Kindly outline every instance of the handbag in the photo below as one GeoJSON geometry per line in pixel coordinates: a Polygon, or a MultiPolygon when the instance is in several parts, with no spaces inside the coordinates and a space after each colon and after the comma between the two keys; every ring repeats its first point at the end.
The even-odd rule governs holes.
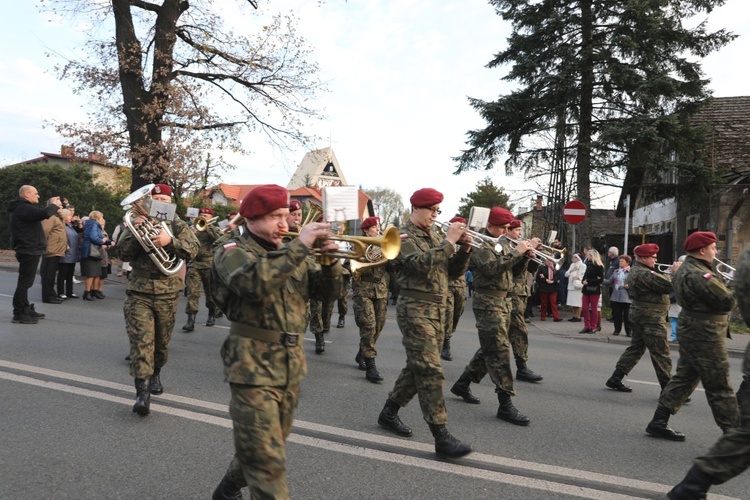
{"type": "Polygon", "coordinates": [[[91,258],[97,260],[101,260],[102,258],[102,249],[101,245],[92,244],[90,245],[90,249],[89,258],[91,258]]]}
{"type": "Polygon", "coordinates": [[[585,285],[583,289],[584,294],[598,294],[600,293],[599,286],[597,285],[585,285]]]}
{"type": "Polygon", "coordinates": [[[581,280],[579,279],[575,279],[573,283],[576,290],[582,290],[583,286],[583,284],[581,280]]]}

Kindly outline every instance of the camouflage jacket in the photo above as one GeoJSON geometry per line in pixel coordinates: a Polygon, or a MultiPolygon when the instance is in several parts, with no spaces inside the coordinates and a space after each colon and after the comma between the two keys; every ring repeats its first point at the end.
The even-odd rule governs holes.
{"type": "Polygon", "coordinates": [[[674,272],[673,283],[677,302],[685,311],[702,312],[713,314],[727,314],[733,309],[735,302],[733,294],[723,283],[720,275],[714,273],[710,265],[702,260],[687,255],[684,263],[674,272]]]}
{"type": "Polygon", "coordinates": [[[640,262],[636,261],[630,269],[628,279],[628,292],[629,296],[632,301],[632,308],[637,309],[640,316],[646,316],[655,318],[664,317],[667,315],[670,305],[669,293],[671,293],[673,289],[672,283],[669,278],[640,262]]]}
{"type": "MultiPolygon", "coordinates": [[[[122,261],[129,262],[133,270],[128,281],[127,290],[132,290],[140,293],[157,294],[175,293],[184,288],[184,283],[178,272],[170,276],[162,274],[157,266],[151,259],[146,251],[126,226],[120,236],[116,247],[118,256],[122,261]],[[156,273],[161,275],[159,279],[141,276],[141,272],[156,273]]],[[[163,249],[171,256],[175,256],[179,259],[188,260],[192,258],[197,254],[199,246],[198,240],[185,222],[175,215],[174,221],[163,221],[173,234],[172,242],[163,249]]]]}
{"type": "MultiPolygon", "coordinates": [[[[304,334],[307,320],[306,315],[308,298],[333,300],[341,294],[342,282],[341,264],[337,262],[330,266],[319,266],[307,258],[311,250],[297,238],[273,251],[263,248],[247,231],[241,236],[228,234],[216,241],[212,270],[211,289],[213,299],[231,322],[268,330],[304,334]]],[[[307,373],[302,344],[291,347],[230,334],[225,341],[222,350],[227,382],[253,385],[284,386],[290,383],[297,383],[307,373]]]]}
{"type": "Polygon", "coordinates": [[[212,224],[213,225],[208,225],[204,231],[195,231],[195,234],[200,244],[199,250],[197,254],[188,264],[191,268],[200,269],[207,269],[211,267],[213,260],[213,251],[212,249],[214,242],[222,236],[222,232],[219,228],[212,224]]]}
{"type": "MultiPolygon", "coordinates": [[[[511,248],[506,239],[502,239],[497,245],[488,241],[484,242],[481,249],[472,255],[471,261],[474,277],[475,296],[473,305],[473,309],[485,309],[494,308],[501,299],[493,295],[483,294],[482,290],[502,291],[509,292],[513,290],[513,267],[526,258],[516,250],[511,248]]],[[[487,235],[492,236],[485,231],[487,235]]]]}
{"type": "MultiPolygon", "coordinates": [[[[448,281],[465,274],[468,265],[471,252],[455,251],[455,247],[433,228],[428,231],[419,228],[409,220],[402,229],[402,243],[400,253],[392,262],[400,290],[411,290],[445,297],[448,292],[448,281]]],[[[424,310],[424,314],[428,314],[432,317],[439,317],[439,311],[431,311],[424,310]],[[438,316],[431,316],[433,312],[438,316]]],[[[399,300],[411,301],[416,300],[399,294],[399,300]]],[[[439,308],[443,306],[438,303],[433,303],[426,309],[439,308]]]]}
{"type": "Polygon", "coordinates": [[[352,273],[352,282],[353,296],[382,299],[388,297],[388,268],[391,264],[387,262],[384,264],[366,268],[360,272],[352,273]]]}
{"type": "Polygon", "coordinates": [[[515,296],[524,298],[530,295],[527,278],[529,273],[534,275],[539,267],[537,263],[532,261],[529,259],[523,259],[515,264],[512,269],[513,275],[513,286],[512,291],[515,296]]]}

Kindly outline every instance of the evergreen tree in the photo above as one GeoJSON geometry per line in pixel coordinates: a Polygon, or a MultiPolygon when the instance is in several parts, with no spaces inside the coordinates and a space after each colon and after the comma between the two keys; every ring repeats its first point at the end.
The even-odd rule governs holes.
{"type": "MultiPolygon", "coordinates": [[[[705,13],[724,4],[724,0],[489,0],[499,15],[514,25],[506,49],[498,53],[487,66],[492,68],[508,64],[512,66],[504,80],[518,84],[518,89],[491,102],[470,98],[470,103],[488,123],[485,128],[468,132],[467,148],[457,159],[457,174],[470,169],[492,169],[500,157],[507,154],[506,171],[537,175],[562,161],[572,162],[564,170],[575,171],[577,198],[589,207],[591,183],[630,168],[637,167],[644,176],[655,179],[667,168],[704,170],[700,163],[693,164],[693,152],[700,147],[700,134],[689,128],[688,118],[697,111],[710,95],[699,59],[729,43],[736,36],[723,30],[708,33],[705,20],[693,28],[686,27],[682,20],[705,13]]],[[[590,239],[590,226],[582,224],[583,238],[590,239]]],[[[705,171],[688,177],[705,180],[705,171]]]]}
{"type": "MultiPolygon", "coordinates": [[[[468,219],[471,207],[475,206],[488,208],[497,207],[501,207],[512,211],[513,205],[509,204],[510,196],[504,192],[503,188],[495,186],[489,177],[487,177],[477,183],[475,191],[468,193],[466,197],[461,198],[457,215],[468,219]]],[[[445,220],[448,220],[454,216],[452,215],[445,220]]]]}

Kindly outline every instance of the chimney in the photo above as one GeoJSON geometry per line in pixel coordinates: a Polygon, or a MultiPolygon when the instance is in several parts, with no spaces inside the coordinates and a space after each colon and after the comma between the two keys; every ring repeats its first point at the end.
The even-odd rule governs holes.
{"type": "Polygon", "coordinates": [[[537,195],[535,207],[535,210],[540,211],[544,208],[543,207],[542,202],[543,198],[541,195],[537,195]]]}
{"type": "Polygon", "coordinates": [[[74,146],[68,145],[62,145],[61,148],[61,156],[68,158],[71,158],[75,156],[75,151],[74,146]]]}
{"type": "Polygon", "coordinates": [[[88,160],[94,162],[102,164],[106,164],[107,160],[107,159],[106,155],[100,153],[90,152],[88,154],[88,160]]]}

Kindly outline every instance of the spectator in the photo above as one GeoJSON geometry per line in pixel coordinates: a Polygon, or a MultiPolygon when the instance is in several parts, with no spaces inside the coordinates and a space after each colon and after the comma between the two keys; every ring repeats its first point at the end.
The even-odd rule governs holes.
{"type": "Polygon", "coordinates": [[[553,317],[555,322],[561,321],[558,311],[557,299],[558,277],[553,261],[546,260],[546,266],[540,266],[536,273],[536,282],[540,297],[540,319],[546,322],[547,309],[549,304],[550,313],[553,317]]]}
{"type": "MultiPolygon", "coordinates": [[[[673,292],[669,294],[670,302],[670,307],[668,313],[671,329],[671,333],[669,337],[669,342],[678,342],[677,331],[678,333],[678,318],[682,308],[677,302],[675,293],[673,292]]],[[[687,255],[683,255],[678,258],[678,261],[681,265],[685,260],[687,255]]]]}
{"type": "Polygon", "coordinates": [[[91,292],[98,290],[101,273],[102,246],[111,244],[111,240],[105,239],[100,221],[103,221],[103,214],[98,211],[92,211],[84,224],[83,241],[81,255],[81,274],[86,278],[85,285],[84,300],[93,301],[97,296],[91,292]],[[95,255],[92,255],[92,247],[95,255]],[[96,255],[97,251],[100,255],[96,255]]]}
{"type": "MultiPolygon", "coordinates": [[[[121,260],[119,260],[117,275],[119,277],[125,276],[129,278],[132,268],[129,263],[121,260]]],[[[112,239],[116,245],[122,233],[125,229],[125,223],[121,222],[115,229],[113,232],[112,239]]]]}
{"type": "Polygon", "coordinates": [[[619,259],[619,266],[618,270],[614,272],[610,278],[604,280],[604,284],[612,288],[612,293],[610,299],[615,327],[613,334],[616,336],[620,334],[624,321],[625,332],[627,337],[631,337],[631,324],[629,318],[629,312],[631,301],[629,296],[627,280],[629,273],[632,260],[630,256],[626,255],[621,255],[619,259]]]}
{"type": "Polygon", "coordinates": [[[582,311],[584,322],[584,329],[578,333],[592,334],[596,332],[599,318],[599,312],[598,307],[601,294],[601,287],[604,277],[604,267],[599,253],[596,249],[592,248],[588,251],[588,261],[586,264],[586,270],[582,280],[583,287],[582,292],[582,311]]]}
{"type": "Polygon", "coordinates": [[[102,257],[100,261],[101,271],[97,286],[91,291],[92,296],[99,299],[103,299],[106,297],[103,293],[103,286],[106,279],[111,271],[111,261],[110,261],[108,249],[114,246],[115,244],[109,237],[105,229],[106,220],[103,217],[100,223],[102,230],[103,238],[111,243],[107,245],[103,245],[101,253],[102,257]]]}
{"type": "Polygon", "coordinates": [[[467,287],[468,298],[471,298],[474,290],[473,279],[473,275],[470,269],[467,269],[465,276],[467,287]]]}
{"type": "Polygon", "coordinates": [[[582,263],[580,255],[576,253],[573,256],[573,261],[564,275],[568,278],[567,297],[566,304],[573,309],[573,317],[568,320],[576,323],[581,321],[582,291],[583,285],[582,280],[586,270],[586,266],[582,263]]]}
{"type": "MultiPolygon", "coordinates": [[[[60,304],[64,300],[59,298],[55,286],[59,263],[60,258],[65,255],[67,247],[67,238],[65,229],[65,225],[60,215],[62,208],[58,213],[46,219],[41,223],[43,228],[46,240],[46,252],[42,260],[40,271],[41,276],[42,298],[43,303],[60,304]]],[[[50,199],[48,204],[52,204],[50,199]]]]}
{"type": "Polygon", "coordinates": [[[46,240],[41,222],[53,215],[62,207],[59,198],[52,198],[52,203],[43,209],[32,206],[39,202],[39,195],[37,189],[30,185],[24,185],[19,190],[19,197],[10,203],[8,207],[12,246],[16,254],[16,258],[19,263],[19,276],[13,299],[13,323],[30,324],[36,324],[44,315],[36,312],[33,304],[28,302],[28,290],[33,284],[38,266],[42,256],[46,251],[46,240]]]}
{"type": "Polygon", "coordinates": [[[65,209],[61,212],[63,221],[65,225],[67,241],[67,248],[64,256],[60,258],[58,269],[57,288],[57,293],[59,297],[64,298],[79,298],[73,291],[73,279],[76,262],[80,261],[80,256],[79,239],[78,234],[73,227],[71,217],[72,213],[69,209],[65,209]]]}
{"type": "MultiPolygon", "coordinates": [[[[608,249],[607,255],[606,268],[604,279],[605,283],[612,278],[613,274],[620,268],[620,262],[619,249],[613,246],[608,249]]],[[[602,299],[601,303],[605,305],[609,305],[611,295],[613,291],[613,286],[605,284],[602,288],[602,299]]],[[[612,318],[609,319],[611,322],[612,318]]]]}

